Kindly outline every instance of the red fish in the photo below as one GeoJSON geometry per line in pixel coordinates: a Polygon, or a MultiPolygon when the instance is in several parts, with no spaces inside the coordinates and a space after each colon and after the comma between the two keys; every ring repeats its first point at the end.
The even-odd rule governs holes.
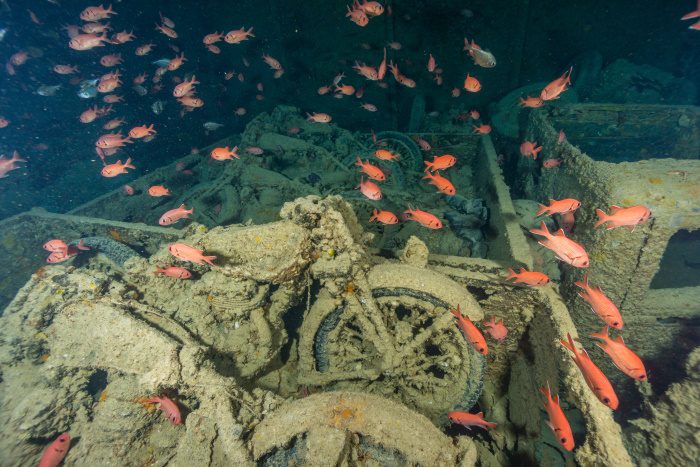
{"type": "Polygon", "coordinates": [[[196,81],[196,77],[194,75],[188,80],[186,79],[181,83],[176,86],[173,91],[173,97],[183,97],[187,95],[192,92],[195,85],[200,84],[200,82],[196,81]]]}
{"type": "Polygon", "coordinates": [[[190,214],[193,214],[193,208],[188,210],[183,203],[177,208],[170,210],[166,212],[161,216],[159,220],[159,224],[164,226],[171,225],[175,223],[184,218],[188,218],[190,214]]]}
{"type": "Polygon", "coordinates": [[[144,401],[144,403],[155,403],[159,404],[159,409],[164,412],[164,413],[173,425],[180,425],[182,422],[181,414],[179,408],[176,403],[166,396],[160,397],[152,397],[144,401]]]}
{"type": "Polygon", "coordinates": [[[161,185],[156,185],[149,187],[148,191],[147,191],[149,195],[153,197],[157,197],[170,196],[171,194],[169,190],[165,187],[161,185]]]}
{"type": "Polygon", "coordinates": [[[548,230],[544,222],[541,222],[539,229],[531,229],[530,232],[536,235],[540,235],[546,238],[539,241],[539,244],[555,253],[559,259],[575,267],[589,267],[589,257],[582,245],[566,237],[565,233],[560,229],[555,234],[551,234],[548,230]]]}
{"type": "Polygon", "coordinates": [[[540,388],[540,392],[546,397],[544,407],[549,417],[548,425],[552,431],[557,441],[565,450],[570,451],[574,448],[574,441],[572,432],[568,421],[559,404],[559,396],[552,397],[548,382],[547,387],[540,388]]]}
{"type": "Polygon", "coordinates": [[[506,280],[514,279],[513,283],[522,283],[532,287],[545,285],[550,282],[550,278],[545,274],[541,272],[533,271],[529,271],[524,268],[520,268],[520,272],[516,273],[514,270],[509,268],[508,273],[506,280]]]}
{"type": "Polygon", "coordinates": [[[536,108],[542,107],[544,105],[544,101],[541,98],[537,97],[528,96],[528,97],[524,99],[522,98],[519,99],[519,104],[521,107],[536,108]]]}
{"type": "Polygon", "coordinates": [[[541,91],[540,98],[544,101],[558,99],[562,93],[568,89],[568,85],[571,85],[570,77],[573,67],[571,67],[569,71],[564,73],[562,76],[556,79],[550,83],[541,91]]]}
{"type": "Polygon", "coordinates": [[[585,300],[591,307],[592,311],[602,319],[608,325],[616,329],[622,329],[624,324],[621,315],[617,306],[605,295],[600,287],[593,287],[588,284],[588,275],[585,273],[583,282],[576,280],[575,285],[583,289],[583,292],[579,292],[579,296],[585,300]]]}
{"type": "Polygon", "coordinates": [[[384,77],[386,73],[387,68],[386,57],[386,46],[384,49],[384,55],[383,59],[378,68],[378,72],[377,76],[378,80],[382,80],[384,77]]]}
{"type": "Polygon", "coordinates": [[[627,347],[621,335],[612,340],[608,334],[608,326],[604,326],[600,332],[590,334],[590,337],[602,340],[602,343],[596,343],[596,345],[609,355],[617,368],[627,375],[634,379],[641,381],[647,381],[647,376],[644,364],[637,354],[627,347]]]}
{"type": "Polygon", "coordinates": [[[651,217],[651,211],[646,207],[642,205],[638,205],[627,208],[623,208],[619,206],[613,205],[610,209],[611,213],[609,215],[599,209],[595,209],[599,220],[594,224],[594,228],[606,223],[608,223],[606,227],[607,230],[623,226],[630,227],[633,232],[636,226],[645,222],[651,217]]]}
{"type": "Polygon", "coordinates": [[[110,4],[107,9],[104,9],[103,4],[98,6],[91,6],[84,9],[80,14],[80,19],[84,21],[98,21],[104,19],[108,19],[110,14],[117,15],[117,13],[112,10],[112,6],[110,4]]]}
{"type": "Polygon", "coordinates": [[[481,83],[476,79],[478,78],[473,77],[468,74],[466,78],[465,79],[464,85],[464,89],[469,92],[475,93],[480,91],[482,88],[481,83]]]}
{"type": "Polygon", "coordinates": [[[233,30],[228,32],[224,37],[224,41],[230,44],[238,44],[246,40],[249,40],[250,37],[256,37],[253,33],[253,26],[247,32],[244,26],[238,30],[233,30]]]}
{"type": "Polygon", "coordinates": [[[382,170],[378,167],[371,164],[368,160],[363,163],[358,157],[355,165],[359,166],[361,171],[366,174],[370,178],[374,180],[381,181],[385,181],[386,177],[382,170]]]}
{"type": "Polygon", "coordinates": [[[457,323],[467,341],[481,354],[484,355],[488,355],[488,347],[483,335],[467,316],[462,316],[459,304],[456,309],[450,309],[450,313],[454,315],[458,319],[457,323]]]}
{"type": "Polygon", "coordinates": [[[382,194],[380,189],[373,181],[361,179],[361,181],[357,188],[359,188],[361,193],[366,197],[371,200],[378,200],[382,198],[382,194]]]}
{"type": "Polygon", "coordinates": [[[409,209],[403,212],[403,216],[408,220],[413,220],[417,222],[423,226],[430,229],[439,229],[443,227],[442,222],[434,215],[428,212],[416,209],[409,209]]]}
{"type": "Polygon", "coordinates": [[[433,72],[434,72],[436,67],[436,63],[435,58],[431,55],[433,54],[429,54],[429,58],[427,66],[428,71],[432,73],[433,72]]]}
{"type": "Polygon", "coordinates": [[[369,1],[365,0],[361,5],[357,0],[354,0],[353,5],[355,8],[359,8],[363,10],[367,16],[377,16],[381,15],[384,11],[384,7],[378,2],[374,1],[369,1]]]}
{"type": "Polygon", "coordinates": [[[432,147],[427,141],[415,135],[414,139],[419,146],[422,151],[429,151],[433,148],[432,147]]]}
{"type": "Polygon", "coordinates": [[[539,209],[537,213],[536,212],[536,217],[539,217],[543,215],[549,216],[553,214],[561,214],[569,212],[573,212],[579,208],[581,204],[578,200],[574,199],[566,199],[556,200],[550,199],[550,205],[546,206],[539,203],[539,209]]]}
{"type": "Polygon", "coordinates": [[[181,267],[172,266],[168,266],[163,268],[158,267],[154,273],[154,274],[159,275],[157,274],[163,275],[177,279],[184,279],[182,280],[190,279],[192,276],[191,272],[186,269],[181,267]]]}
{"type": "Polygon", "coordinates": [[[374,153],[375,157],[382,160],[389,161],[399,159],[400,155],[392,152],[392,151],[384,149],[377,149],[374,153]]]}
{"type": "Polygon", "coordinates": [[[470,426],[475,426],[480,427],[486,429],[496,427],[497,423],[485,421],[483,418],[483,412],[479,412],[478,414],[473,414],[466,412],[451,411],[453,412],[448,412],[448,417],[451,422],[464,425],[468,430],[470,426]]]}
{"type": "Polygon", "coordinates": [[[563,129],[562,128],[559,132],[557,140],[557,144],[560,144],[566,141],[566,135],[563,129]]]}
{"type": "Polygon", "coordinates": [[[575,217],[574,212],[568,212],[560,214],[559,225],[566,234],[571,233],[574,227],[575,223],[575,217]]]}
{"type": "Polygon", "coordinates": [[[480,134],[485,135],[490,133],[492,129],[490,125],[484,124],[478,125],[480,126],[473,125],[473,133],[476,134],[480,134]]]}
{"type": "Polygon", "coordinates": [[[617,408],[619,404],[618,399],[611,384],[603,372],[593,363],[585,349],[582,348],[582,352],[578,352],[570,334],[567,334],[568,342],[564,341],[560,341],[567,349],[573,352],[572,359],[580,370],[587,384],[601,402],[613,410],[617,408]]]}
{"type": "Polygon", "coordinates": [[[535,161],[539,153],[542,149],[542,146],[537,147],[537,142],[524,141],[520,146],[520,154],[526,157],[532,157],[535,161]]]}
{"type": "Polygon", "coordinates": [[[347,13],[345,16],[350,18],[350,20],[362,28],[368,24],[369,20],[365,12],[361,8],[357,8],[354,4],[352,9],[347,5],[347,13]]]}
{"type": "Polygon", "coordinates": [[[175,257],[184,261],[187,261],[202,265],[206,262],[211,265],[215,265],[212,262],[217,256],[205,256],[203,251],[182,243],[174,243],[169,246],[169,252],[175,257]]]}
{"type": "Polygon", "coordinates": [[[307,113],[307,120],[316,123],[328,123],[332,120],[331,116],[325,113],[315,113],[311,114],[307,113]]]}
{"type": "Polygon", "coordinates": [[[427,172],[423,179],[429,179],[428,183],[433,185],[437,187],[438,191],[444,194],[452,196],[456,194],[456,190],[452,183],[447,179],[443,177],[437,172],[434,174],[427,172]]]}
{"type": "Polygon", "coordinates": [[[497,319],[493,315],[490,320],[485,321],[481,324],[487,328],[483,330],[495,340],[501,343],[507,336],[508,331],[504,324],[502,319],[497,319]]]}
{"type": "Polygon", "coordinates": [[[228,160],[234,158],[240,159],[240,157],[237,153],[238,147],[234,145],[234,148],[229,150],[229,147],[218,147],[213,149],[210,154],[213,159],[221,161],[228,160]]]}
{"type": "Polygon", "coordinates": [[[99,47],[104,46],[104,42],[109,42],[109,38],[105,34],[99,35],[94,34],[79,34],[72,38],[69,42],[69,47],[74,50],[81,51],[89,50],[95,47],[99,47]]]}
{"type": "Polygon", "coordinates": [[[25,162],[27,161],[21,158],[17,151],[14,150],[12,158],[8,159],[3,156],[0,156],[0,178],[3,178],[7,176],[7,172],[21,168],[15,164],[18,162],[25,162]]]}
{"type": "Polygon", "coordinates": [[[65,432],[58,436],[58,438],[46,448],[39,462],[38,467],[57,467],[65,457],[70,447],[71,438],[69,433],[65,432]]]}
{"type": "Polygon", "coordinates": [[[373,209],[373,213],[369,220],[369,222],[377,221],[383,224],[394,224],[398,223],[398,219],[396,215],[392,212],[383,210],[379,212],[377,209],[373,209]]]}
{"type": "Polygon", "coordinates": [[[53,239],[48,241],[43,245],[43,249],[50,252],[66,252],[68,249],[68,245],[63,240],[59,239],[53,239]]]}
{"type": "Polygon", "coordinates": [[[65,250],[60,249],[52,251],[46,261],[51,264],[60,263],[66,261],[71,258],[77,255],[81,251],[91,250],[90,248],[85,246],[83,240],[80,240],[77,245],[67,245],[65,250]]]}
{"type": "Polygon", "coordinates": [[[457,161],[455,156],[448,154],[438,156],[434,156],[432,162],[424,161],[425,166],[424,172],[441,170],[454,166],[457,161]]]}
{"type": "Polygon", "coordinates": [[[547,168],[548,169],[561,166],[562,160],[563,159],[548,159],[543,161],[543,168],[547,168]]]}
{"type": "Polygon", "coordinates": [[[95,144],[98,148],[105,149],[111,149],[125,146],[125,143],[132,143],[132,140],[128,137],[124,138],[120,131],[119,133],[113,133],[101,135],[98,139],[95,144]]]}
{"type": "Polygon", "coordinates": [[[133,169],[137,168],[131,164],[131,158],[128,158],[126,162],[122,163],[119,159],[116,163],[105,165],[101,171],[101,175],[109,178],[117,176],[121,174],[127,174],[127,168],[133,169]]]}

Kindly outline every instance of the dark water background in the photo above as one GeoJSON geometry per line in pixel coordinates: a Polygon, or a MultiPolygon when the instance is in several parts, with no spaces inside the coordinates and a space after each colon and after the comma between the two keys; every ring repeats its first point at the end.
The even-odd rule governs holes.
{"type": "Polygon", "coordinates": [[[109,45],[82,52],[71,50],[62,24],[80,24],[79,14],[88,2],[61,0],[60,6],[44,1],[6,1],[0,11],[0,26],[9,29],[0,47],[0,57],[5,61],[19,49],[36,48],[43,56],[29,60],[12,76],[0,71],[0,114],[13,123],[0,131],[0,152],[9,155],[16,149],[30,162],[0,182],[0,217],[38,206],[61,213],[124,183],[126,178],[105,179],[99,175],[100,164],[92,147],[107,120],[120,115],[128,120],[123,128],[154,122],[159,133],[153,143],[130,145],[127,152],[139,162],[134,178],[231,133],[241,132],[252,117],[279,104],[292,104],[306,110],[329,112],[339,126],[354,130],[405,129],[411,102],[417,93],[426,97],[426,111],[444,112],[457,105],[480,109],[488,122],[487,105],[523,84],[550,80],[563,72],[577,55],[595,50],[603,55],[603,67],[620,57],[638,64],[648,64],[698,83],[700,32],[686,29],[689,24],[678,19],[694,7],[691,1],[606,1],[566,2],[546,0],[516,1],[412,1],[390,2],[394,15],[382,15],[362,29],[345,18],[345,2],[337,1],[132,1],[112,2],[118,14],[110,19],[114,31],[133,30],[138,39],[119,46],[109,45]],[[349,69],[356,59],[377,66],[387,41],[400,41],[403,49],[390,52],[404,73],[417,80],[417,89],[406,89],[389,80],[388,90],[368,86],[364,100],[378,105],[380,112],[370,113],[358,108],[358,103],[318,96],[315,89],[330,82],[337,72],[346,70],[347,82],[359,87],[364,81],[349,69]],[[111,116],[87,125],[77,121],[81,112],[101,99],[79,99],[68,77],[52,72],[53,64],[78,64],[82,78],[99,77],[107,70],[98,63],[102,55],[118,52],[123,54],[123,86],[116,91],[126,99],[111,116]],[[197,90],[206,105],[180,118],[180,106],[171,96],[173,72],[164,75],[162,92],[141,97],[131,90],[131,79],[142,71],[154,75],[153,60],[175,56],[168,44],[178,47],[189,60],[173,75],[195,74],[202,83],[197,90]],[[461,87],[465,72],[475,67],[462,49],[464,36],[473,39],[496,55],[499,64],[494,69],[478,69],[484,91],[455,100],[448,95],[452,87],[461,87]],[[241,28],[254,26],[255,39],[239,45],[220,43],[221,55],[209,53],[201,43],[204,34],[241,28]],[[445,85],[436,87],[425,70],[428,53],[434,53],[444,71],[445,85]],[[179,38],[172,41],[153,29],[160,11],[175,22],[179,38]],[[276,81],[259,57],[266,52],[282,61],[287,73],[276,81]],[[34,93],[40,84],[64,84],[54,97],[43,97],[34,93]],[[157,44],[153,52],[144,58],[133,55],[134,48],[149,41],[157,44]],[[209,120],[227,125],[208,136],[201,126],[209,120]],[[225,71],[244,72],[245,82],[223,80],[225,71]],[[165,111],[156,117],[149,108],[157,100],[166,101],[165,111]],[[265,84],[265,101],[255,100],[257,82],[265,84]],[[44,24],[31,23],[27,9],[31,9],[44,24]],[[249,111],[243,118],[232,115],[237,106],[249,111]],[[249,59],[251,68],[243,67],[241,57],[249,59]],[[35,149],[39,143],[50,147],[43,151],[35,149]]]}

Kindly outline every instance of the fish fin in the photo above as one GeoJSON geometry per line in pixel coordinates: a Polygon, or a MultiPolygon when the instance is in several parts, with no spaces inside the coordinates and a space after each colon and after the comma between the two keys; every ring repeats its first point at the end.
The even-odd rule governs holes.
{"type": "Polygon", "coordinates": [[[622,336],[620,335],[617,336],[617,337],[612,340],[618,343],[624,345],[626,345],[622,336]]]}
{"type": "Polygon", "coordinates": [[[610,338],[609,337],[608,332],[609,327],[607,325],[602,328],[600,332],[596,333],[592,333],[588,335],[591,337],[596,338],[605,341],[610,338]]]}
{"type": "MultiPolygon", "coordinates": [[[[558,237],[564,237],[565,239],[566,235],[565,232],[561,228],[557,230],[554,235],[558,237]]],[[[572,257],[571,259],[573,259],[572,257]]]]}
{"type": "Polygon", "coordinates": [[[596,209],[595,211],[598,217],[598,221],[594,224],[594,228],[596,228],[609,220],[608,215],[603,211],[599,209],[596,209]]]}
{"type": "Polygon", "coordinates": [[[511,268],[508,268],[508,275],[506,278],[506,280],[509,280],[513,278],[517,277],[517,273],[511,268]]]}
{"type": "Polygon", "coordinates": [[[576,350],[574,346],[573,341],[569,333],[567,333],[568,342],[564,340],[560,340],[561,344],[566,348],[576,354],[576,350]]]}
{"type": "Polygon", "coordinates": [[[202,256],[202,259],[209,264],[213,266],[214,264],[211,262],[217,258],[216,256],[215,256],[202,256]]]}
{"type": "Polygon", "coordinates": [[[549,207],[542,204],[538,203],[539,209],[535,216],[536,217],[538,217],[545,213],[549,208],[549,207]]]}
{"type": "Polygon", "coordinates": [[[543,236],[548,237],[550,236],[550,233],[547,228],[546,224],[542,221],[541,221],[539,229],[535,228],[536,229],[530,229],[529,232],[534,234],[543,236]]]}
{"type": "Polygon", "coordinates": [[[700,17],[700,9],[691,12],[681,17],[681,20],[685,20],[692,19],[700,17]]]}
{"type": "Polygon", "coordinates": [[[610,208],[611,214],[614,214],[623,208],[617,205],[612,205],[610,208]]]}

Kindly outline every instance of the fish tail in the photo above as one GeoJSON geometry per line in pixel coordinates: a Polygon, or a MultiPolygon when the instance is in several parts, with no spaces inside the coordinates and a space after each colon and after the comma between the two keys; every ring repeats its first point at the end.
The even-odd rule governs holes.
{"type": "Polygon", "coordinates": [[[598,217],[598,221],[594,224],[594,228],[596,228],[609,220],[609,216],[603,211],[599,209],[596,209],[596,213],[598,217]]]}
{"type": "Polygon", "coordinates": [[[378,213],[377,209],[373,209],[373,213],[369,220],[369,222],[372,222],[377,219],[378,215],[378,213]]]}
{"type": "Polygon", "coordinates": [[[508,275],[505,280],[509,280],[513,278],[517,278],[517,274],[512,268],[508,268],[508,275]]]}
{"type": "Polygon", "coordinates": [[[551,392],[548,380],[546,383],[546,387],[543,387],[539,388],[539,390],[549,401],[551,398],[551,392]]]}
{"type": "Polygon", "coordinates": [[[574,284],[579,287],[585,289],[589,288],[588,279],[588,274],[587,271],[584,275],[584,280],[582,281],[576,281],[574,284]]]}
{"type": "Polygon", "coordinates": [[[596,338],[605,341],[609,339],[608,331],[609,327],[610,326],[606,325],[598,332],[589,334],[590,337],[596,338]]]}
{"type": "Polygon", "coordinates": [[[131,164],[132,160],[130,157],[129,157],[125,163],[124,166],[125,168],[129,168],[133,169],[137,168],[135,166],[131,164]]]}
{"type": "Polygon", "coordinates": [[[560,341],[562,345],[572,352],[576,355],[577,351],[570,333],[567,333],[568,342],[563,340],[560,341]]]}
{"type": "Polygon", "coordinates": [[[209,264],[213,266],[214,264],[211,262],[217,258],[216,256],[215,256],[202,256],[202,259],[209,264]]]}
{"type": "Polygon", "coordinates": [[[529,231],[532,233],[536,235],[542,235],[540,236],[550,237],[551,235],[546,225],[543,221],[541,221],[539,229],[530,229],[529,231]]]}
{"type": "Polygon", "coordinates": [[[538,203],[539,209],[535,217],[538,217],[545,213],[549,208],[550,207],[538,203]]]}

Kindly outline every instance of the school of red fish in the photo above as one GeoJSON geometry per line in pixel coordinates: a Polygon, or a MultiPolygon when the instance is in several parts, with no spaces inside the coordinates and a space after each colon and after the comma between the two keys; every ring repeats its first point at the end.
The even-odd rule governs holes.
{"type": "MultiPolygon", "coordinates": [[[[120,50],[92,59],[111,70],[100,77],[96,87],[107,106],[88,108],[76,118],[83,124],[90,124],[112,113],[124,98],[117,94],[126,72],[118,69],[128,43],[137,39],[132,31],[123,31],[108,35],[110,20],[119,15],[111,6],[98,5],[85,8],[79,15],[82,25],[66,25],[67,47],[81,54],[108,46],[120,50]]],[[[608,333],[610,328],[621,331],[624,323],[619,310],[600,288],[590,285],[587,274],[575,284],[581,289],[580,295],[604,324],[603,329],[590,335],[623,373],[639,381],[647,381],[646,371],[640,358],[626,346],[621,336],[611,338],[608,333]]],[[[583,246],[567,236],[575,226],[574,212],[582,206],[576,199],[551,200],[548,206],[540,205],[538,216],[559,216],[560,229],[552,234],[544,223],[529,232],[541,238],[539,243],[554,253],[558,259],[574,268],[589,267],[589,258],[583,246]]],[[[136,141],[149,142],[158,136],[157,127],[150,121],[133,127],[124,134],[117,130],[126,122],[118,116],[102,125],[107,132],[97,138],[93,146],[102,163],[101,177],[117,177],[137,168],[131,157],[119,158],[120,149],[136,141]]],[[[389,42],[383,49],[376,66],[357,60],[352,68],[366,83],[358,88],[347,82],[345,73],[337,74],[330,83],[319,87],[316,93],[341,98],[352,96],[362,100],[365,86],[374,85],[385,89],[388,71],[399,86],[414,88],[419,84],[403,72],[394,60],[387,61],[387,48],[396,53],[403,47],[397,42],[389,42]]],[[[586,383],[601,402],[614,410],[619,402],[611,384],[584,349],[580,350],[569,334],[561,343],[569,350],[586,383]]],[[[548,385],[540,389],[545,398],[544,407],[549,417],[549,425],[562,448],[570,451],[575,447],[572,432],[557,395],[553,396],[548,385]]],[[[595,225],[611,229],[625,226],[632,229],[650,219],[651,211],[643,206],[622,207],[611,206],[608,213],[596,208],[598,221],[595,225]]],[[[457,189],[445,175],[459,161],[453,154],[440,154],[425,162],[423,179],[445,196],[456,195],[457,189]]],[[[443,222],[431,212],[409,206],[400,216],[387,210],[373,209],[369,221],[389,225],[404,221],[414,221],[428,229],[443,229],[443,222]]],[[[382,200],[381,185],[391,176],[367,159],[363,161],[358,155],[355,163],[360,177],[358,188],[361,194],[373,202],[382,200]]],[[[201,84],[193,72],[187,72],[181,77],[172,75],[172,97],[182,106],[181,116],[206,104],[197,94],[197,86],[201,84]]],[[[545,86],[538,95],[521,98],[514,105],[537,109],[558,98],[570,87],[573,68],[569,69],[545,86]]],[[[203,32],[202,43],[209,53],[220,54],[223,44],[234,46],[255,38],[254,27],[242,27],[226,32],[203,32]]],[[[360,27],[367,27],[372,19],[393,12],[376,1],[355,1],[345,9],[345,18],[360,27]]],[[[484,334],[457,306],[450,310],[466,340],[481,355],[488,356],[489,350],[484,334]]],[[[42,246],[49,252],[47,263],[62,263],[91,248],[80,242],[73,246],[60,239],[51,239],[42,246]]],[[[183,243],[172,243],[167,249],[179,261],[213,265],[216,257],[183,243]]],[[[175,56],[157,69],[151,79],[154,92],[162,90],[164,76],[187,67],[188,57],[171,44],[175,56]]],[[[69,433],[62,433],[45,451],[39,466],[57,466],[68,452],[71,439],[69,433]]],[[[465,36],[462,47],[476,67],[491,68],[497,65],[495,55],[465,36]]],[[[551,281],[546,274],[521,268],[519,272],[509,269],[506,280],[532,287],[546,286],[551,281]]],[[[154,396],[143,400],[143,404],[157,404],[173,425],[182,424],[182,417],[177,403],[165,396],[154,396]]],[[[482,412],[475,414],[457,411],[448,413],[449,421],[469,427],[493,428],[497,424],[484,420],[482,412]]],[[[483,87],[477,68],[464,75],[464,83],[450,90],[451,97],[459,97],[463,93],[479,93],[483,87]]],[[[508,331],[502,319],[494,316],[482,323],[485,332],[498,344],[506,339],[508,331]]],[[[158,222],[162,226],[173,225],[192,215],[194,211],[183,204],[162,214],[158,222]]],[[[177,280],[193,279],[192,273],[183,266],[165,265],[154,270],[154,274],[177,280]]],[[[241,159],[238,147],[216,147],[208,155],[213,160],[222,164],[241,159]]],[[[166,41],[178,37],[174,21],[161,14],[154,28],[166,41]]],[[[390,163],[400,160],[402,156],[374,138],[374,158],[390,163]]],[[[473,110],[458,117],[461,121],[474,120],[473,133],[483,135],[490,134],[491,126],[480,121],[480,112],[473,110]]],[[[16,151],[11,158],[0,157],[0,179],[26,162],[16,151]]],[[[437,85],[443,85],[442,71],[435,56],[427,51],[426,71],[437,85]]],[[[31,56],[19,49],[6,63],[6,71],[13,76],[31,56]]],[[[275,80],[283,77],[285,69],[281,62],[267,53],[259,57],[270,69],[275,80]]],[[[520,148],[521,156],[537,160],[543,148],[534,141],[523,141],[520,148]]],[[[331,123],[333,117],[325,112],[311,111],[307,113],[308,121],[321,125],[331,123]]],[[[79,66],[71,64],[59,64],[52,67],[55,73],[68,76],[79,73],[79,66]]],[[[130,51],[137,56],[147,56],[157,45],[147,40],[130,51]]],[[[152,197],[173,196],[164,185],[153,185],[144,193],[152,197]]],[[[554,169],[562,165],[562,159],[543,159],[543,169],[554,169]]],[[[141,86],[149,76],[140,71],[131,80],[134,86],[141,86]]],[[[424,151],[432,151],[431,144],[415,135],[416,144],[424,151]]],[[[229,71],[223,78],[245,80],[244,73],[229,71]]],[[[369,102],[361,102],[360,107],[369,112],[377,112],[377,106],[369,102]]],[[[245,148],[246,155],[263,155],[262,148],[245,148]]],[[[698,9],[684,16],[683,20],[700,17],[700,1],[698,9]]],[[[123,185],[124,196],[133,196],[136,192],[130,185],[123,185]]],[[[10,120],[0,116],[0,128],[11,126],[10,120]]],[[[237,108],[233,113],[238,116],[246,115],[246,108],[237,108]]],[[[559,131],[558,145],[566,140],[565,132],[559,131]]],[[[288,135],[299,134],[300,128],[288,128],[288,135]]],[[[34,13],[30,12],[31,21],[41,24],[34,13]]],[[[261,94],[264,88],[260,82],[256,87],[261,94]]],[[[692,25],[692,29],[700,29],[700,22],[692,25]]],[[[185,173],[183,165],[176,169],[185,173]]]]}

